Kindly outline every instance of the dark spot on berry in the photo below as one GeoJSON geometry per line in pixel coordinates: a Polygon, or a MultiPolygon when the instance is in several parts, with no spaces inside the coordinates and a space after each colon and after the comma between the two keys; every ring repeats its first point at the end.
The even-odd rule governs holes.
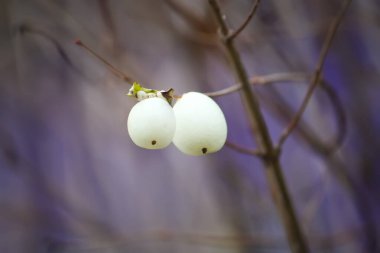
{"type": "Polygon", "coordinates": [[[154,145],[158,142],[156,140],[152,140],[151,144],[154,145]]]}
{"type": "Polygon", "coordinates": [[[207,153],[207,148],[202,148],[202,153],[205,154],[207,153]]]}

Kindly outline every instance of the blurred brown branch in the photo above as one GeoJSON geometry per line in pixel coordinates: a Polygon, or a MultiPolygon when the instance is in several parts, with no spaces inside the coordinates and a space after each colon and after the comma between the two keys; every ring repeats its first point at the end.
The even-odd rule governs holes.
{"type": "MultiPolygon", "coordinates": [[[[156,242],[185,242],[190,244],[205,245],[220,248],[233,248],[245,245],[253,247],[264,247],[270,249],[280,249],[286,246],[286,242],[281,239],[263,235],[249,235],[233,236],[198,233],[185,233],[176,231],[164,230],[152,230],[152,231],[139,234],[135,233],[132,235],[121,235],[118,237],[111,240],[100,240],[91,246],[75,246],[75,244],[68,245],[68,248],[79,250],[91,250],[130,246],[131,244],[145,242],[143,243],[156,242]]],[[[327,235],[311,235],[314,247],[319,250],[330,250],[351,242],[359,237],[362,229],[353,227],[340,232],[327,235]]]]}
{"type": "Polygon", "coordinates": [[[333,40],[349,6],[352,0],[347,0],[343,5],[339,12],[337,16],[333,21],[330,27],[322,48],[318,61],[317,66],[310,85],[308,90],[304,98],[300,107],[296,113],[294,117],[286,128],[282,133],[279,139],[277,146],[278,149],[281,149],[282,146],[291,133],[296,127],[302,116],[313,94],[314,90],[318,85],[320,81],[322,74],[322,70],[328,51],[332,44],[333,40]]]}
{"type": "MultiPolygon", "coordinates": [[[[343,106],[335,90],[326,80],[322,79],[319,86],[329,99],[333,109],[335,117],[337,129],[335,134],[333,140],[328,143],[323,143],[311,131],[311,127],[304,122],[301,121],[297,129],[297,133],[308,143],[310,144],[313,149],[322,154],[331,155],[341,146],[345,138],[347,131],[347,127],[345,113],[343,106]]],[[[311,76],[304,73],[275,73],[263,76],[256,76],[250,79],[250,83],[255,86],[265,86],[277,83],[286,83],[297,84],[300,82],[307,82],[311,76]]],[[[286,123],[294,112],[290,105],[273,89],[271,95],[275,96],[275,99],[263,99],[267,107],[280,119],[286,123]]],[[[239,91],[242,87],[240,84],[236,84],[229,87],[213,92],[203,93],[211,97],[215,97],[224,96],[239,91]]]]}
{"type": "Polygon", "coordinates": [[[116,55],[118,44],[117,33],[115,25],[110,8],[108,0],[98,0],[99,9],[100,9],[101,16],[107,29],[108,34],[104,37],[111,48],[113,52],[114,55],[116,55]]]}
{"type": "Polygon", "coordinates": [[[252,149],[247,148],[235,143],[231,141],[227,140],[225,144],[228,147],[240,153],[250,155],[257,156],[259,157],[264,155],[263,153],[258,150],[252,149]]]}
{"type": "Polygon", "coordinates": [[[205,33],[210,33],[214,30],[214,26],[203,19],[192,10],[183,4],[176,0],[165,0],[168,6],[169,6],[176,12],[184,19],[193,27],[197,30],[201,31],[205,33]]]}
{"type": "Polygon", "coordinates": [[[18,28],[18,33],[19,31],[21,35],[31,34],[40,36],[44,38],[52,43],[56,49],[58,53],[65,63],[78,73],[79,71],[75,66],[68,56],[64,49],[61,45],[59,41],[47,32],[40,29],[34,25],[26,23],[22,23],[18,28]]]}
{"type": "Polygon", "coordinates": [[[257,10],[259,6],[260,2],[260,0],[256,0],[252,6],[252,7],[248,15],[241,25],[235,30],[231,32],[230,33],[227,37],[227,39],[233,39],[237,37],[246,27],[250,22],[257,10]]]}
{"type": "Polygon", "coordinates": [[[280,164],[279,155],[273,146],[272,140],[255,93],[252,88],[245,69],[238,52],[235,47],[233,38],[228,40],[229,30],[217,0],[209,0],[210,5],[214,13],[220,28],[221,34],[221,39],[227,52],[230,62],[238,80],[242,86],[242,94],[245,101],[248,112],[250,121],[259,150],[264,151],[264,156],[262,161],[266,169],[267,176],[275,204],[281,216],[282,220],[290,246],[293,252],[300,252],[304,253],[309,251],[307,243],[302,232],[300,224],[297,219],[295,211],[282,173],[282,169],[280,164]]]}

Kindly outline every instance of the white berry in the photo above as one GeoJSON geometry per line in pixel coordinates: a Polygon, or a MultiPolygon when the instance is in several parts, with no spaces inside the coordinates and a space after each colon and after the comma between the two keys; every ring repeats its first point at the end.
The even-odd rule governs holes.
{"type": "Polygon", "coordinates": [[[219,106],[209,97],[201,93],[195,92],[190,92],[184,94],[176,103],[173,108],[176,120],[176,128],[173,140],[174,145],[182,151],[183,153],[196,156],[215,152],[221,149],[226,141],[227,133],[227,124],[223,113],[219,106]]]}
{"type": "Polygon", "coordinates": [[[173,109],[165,99],[155,97],[151,98],[147,98],[137,103],[131,110],[128,117],[128,132],[132,140],[137,146],[148,149],[159,149],[164,148],[170,144],[174,136],[176,123],[173,109]]]}

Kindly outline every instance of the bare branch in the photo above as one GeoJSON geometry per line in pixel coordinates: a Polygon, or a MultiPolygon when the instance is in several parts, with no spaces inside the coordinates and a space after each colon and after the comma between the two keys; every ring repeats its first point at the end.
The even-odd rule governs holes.
{"type": "Polygon", "coordinates": [[[100,13],[106,27],[107,28],[108,36],[105,36],[106,42],[108,42],[110,45],[112,49],[114,54],[116,54],[116,50],[118,45],[117,41],[118,41],[117,37],[117,33],[115,24],[113,20],[108,0],[100,0],[96,1],[98,2],[100,13]]]}
{"type": "Polygon", "coordinates": [[[326,169],[325,171],[321,172],[324,173],[320,176],[321,178],[317,184],[319,184],[314,187],[314,190],[308,198],[308,200],[304,205],[301,212],[303,224],[305,224],[305,226],[309,231],[311,228],[312,222],[316,215],[320,209],[323,201],[325,199],[328,188],[331,184],[331,180],[330,175],[326,169]]]}
{"type": "Polygon", "coordinates": [[[196,43],[202,46],[207,47],[215,47],[219,44],[217,39],[218,38],[214,32],[213,33],[209,32],[205,32],[194,29],[190,31],[186,29],[183,29],[179,27],[174,27],[178,33],[186,39],[194,43],[196,43]]]}
{"type": "Polygon", "coordinates": [[[236,77],[242,87],[242,96],[244,100],[248,114],[249,119],[256,142],[259,149],[264,151],[264,155],[262,158],[274,202],[282,220],[290,246],[293,252],[305,253],[309,252],[307,244],[301,229],[301,225],[298,221],[296,215],[287,187],[282,171],[281,164],[279,158],[279,154],[273,145],[267,124],[261,111],[255,92],[252,88],[240,56],[234,44],[234,39],[226,39],[228,35],[229,30],[217,0],[209,0],[210,5],[214,13],[220,28],[221,34],[221,38],[229,58],[231,65],[235,72],[236,77]]]}
{"type": "MultiPolygon", "coordinates": [[[[306,129],[311,129],[305,122],[298,125],[298,132],[301,138],[305,140],[312,148],[316,152],[326,155],[333,154],[342,144],[345,138],[347,131],[347,122],[343,106],[335,90],[326,80],[322,79],[320,82],[319,86],[329,99],[334,112],[336,123],[336,134],[332,141],[328,143],[323,143],[309,131],[306,129]]],[[[283,83],[288,82],[294,84],[301,82],[307,82],[310,78],[309,74],[298,72],[290,72],[288,73],[277,73],[261,76],[252,77],[250,80],[251,85],[258,86],[265,86],[280,82],[283,83]]],[[[283,121],[288,122],[292,115],[294,115],[294,111],[288,103],[278,95],[274,101],[265,104],[283,121]]],[[[223,96],[237,92],[243,87],[239,84],[235,84],[217,91],[204,93],[206,96],[215,97],[223,96]]],[[[266,102],[265,98],[263,101],[266,102]]]]}
{"type": "Polygon", "coordinates": [[[176,0],[165,0],[166,3],[175,11],[185,19],[188,23],[192,25],[192,27],[199,31],[206,32],[210,32],[214,30],[214,27],[207,22],[206,22],[193,11],[191,10],[183,4],[176,0]]]}
{"type": "Polygon", "coordinates": [[[328,153],[332,153],[338,149],[343,143],[347,134],[347,120],[345,111],[342,103],[334,88],[325,80],[322,80],[320,85],[323,90],[325,91],[331,102],[335,112],[336,118],[335,116],[337,127],[337,133],[334,139],[327,147],[328,153]]]}
{"type": "Polygon", "coordinates": [[[223,96],[234,93],[237,91],[241,90],[242,86],[239,84],[235,84],[231,86],[214,92],[209,92],[203,93],[206,95],[210,97],[216,97],[223,96]]]}
{"type": "Polygon", "coordinates": [[[215,33],[215,26],[212,22],[208,22],[207,16],[204,18],[196,13],[184,4],[177,0],[164,0],[166,4],[176,12],[189,24],[192,29],[183,29],[183,27],[173,26],[176,31],[187,39],[193,42],[200,44],[204,46],[211,46],[213,47],[217,45],[217,37],[215,33]]]}
{"type": "Polygon", "coordinates": [[[130,84],[134,84],[133,83],[136,79],[131,78],[133,77],[128,76],[121,71],[116,68],[112,65],[106,60],[89,47],[80,40],[76,40],[75,43],[76,44],[86,50],[86,51],[105,64],[114,75],[130,84]]]}
{"type": "Polygon", "coordinates": [[[254,156],[258,156],[260,157],[264,155],[263,152],[259,151],[260,150],[251,149],[241,146],[240,145],[233,142],[227,140],[225,144],[228,147],[240,153],[254,156]]]}
{"type": "Polygon", "coordinates": [[[319,58],[317,66],[310,85],[308,90],[299,109],[290,123],[287,128],[283,131],[277,144],[277,148],[280,149],[286,140],[292,132],[296,127],[302,116],[313,94],[313,92],[318,85],[320,81],[322,74],[322,70],[328,51],[332,44],[334,38],[346,12],[352,0],[347,0],[344,4],[337,17],[333,21],[330,27],[322,48],[319,58]]]}
{"type": "Polygon", "coordinates": [[[252,84],[265,85],[270,83],[281,82],[304,82],[308,76],[307,74],[300,72],[287,72],[281,73],[275,73],[263,76],[259,76],[253,77],[250,79],[252,84]]]}
{"type": "Polygon", "coordinates": [[[74,70],[78,73],[80,72],[69,58],[63,47],[61,46],[60,42],[48,33],[30,24],[22,24],[18,27],[18,31],[22,34],[28,33],[37,35],[41,36],[49,41],[53,44],[61,58],[74,70]]]}
{"type": "MultiPolygon", "coordinates": [[[[295,73],[276,73],[263,76],[259,76],[253,77],[249,80],[252,85],[265,85],[277,82],[290,82],[305,81],[305,76],[307,76],[303,73],[297,73],[299,72],[295,73]]],[[[212,97],[217,97],[227,95],[235,92],[240,90],[242,87],[241,85],[237,83],[229,87],[213,92],[209,92],[203,93],[206,95],[212,97]]]]}
{"type": "MultiPolygon", "coordinates": [[[[300,138],[301,140],[306,142],[306,144],[310,146],[311,150],[315,152],[319,155],[326,156],[333,154],[335,150],[339,147],[336,142],[337,137],[332,138],[333,140],[326,143],[322,142],[313,129],[305,120],[301,120],[298,125],[295,131],[296,136],[300,138]]],[[[288,102],[276,89],[269,87],[269,93],[265,92],[261,92],[259,93],[262,98],[263,104],[267,107],[269,112],[273,114],[282,124],[287,124],[292,117],[295,113],[292,107],[288,102]]],[[[336,121],[336,133],[334,136],[340,135],[340,115],[335,115],[337,110],[334,106],[335,101],[330,101],[330,103],[333,107],[334,118],[336,121]]],[[[322,86],[318,86],[324,89],[321,91],[327,93],[322,86]]],[[[328,100],[333,98],[327,95],[328,100]]]]}
{"type": "Polygon", "coordinates": [[[232,40],[238,36],[246,27],[252,19],[257,10],[260,3],[260,0],[256,0],[254,4],[253,4],[251,9],[249,13],[249,14],[241,25],[240,27],[239,27],[234,31],[228,35],[227,39],[232,39],[232,40]]]}

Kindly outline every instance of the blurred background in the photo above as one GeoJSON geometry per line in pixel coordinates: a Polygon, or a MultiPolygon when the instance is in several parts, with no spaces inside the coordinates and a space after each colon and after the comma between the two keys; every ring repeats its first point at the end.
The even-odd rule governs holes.
{"type": "MultiPolygon", "coordinates": [[[[258,159],[226,146],[220,152],[202,157],[185,156],[173,146],[158,151],[144,150],[134,145],[128,135],[126,125],[128,113],[136,101],[124,95],[130,86],[113,75],[101,62],[73,43],[79,38],[114,65],[147,87],[158,89],[174,88],[178,95],[188,91],[210,92],[228,87],[236,82],[217,35],[217,27],[206,0],[124,1],[108,0],[0,0],[0,252],[208,252],[290,252],[279,215],[273,203],[263,167],[258,159]]],[[[325,89],[317,89],[300,125],[285,144],[281,159],[287,183],[301,224],[313,252],[380,252],[380,134],[380,99],[380,2],[375,0],[353,1],[330,50],[324,67],[325,89]]],[[[281,73],[296,77],[256,88],[272,137],[276,141],[305,94],[310,76],[313,72],[330,23],[340,10],[344,0],[267,0],[262,2],[253,20],[237,39],[236,43],[250,77],[256,77],[281,73]]],[[[253,149],[255,145],[239,93],[215,98],[225,113],[229,129],[228,138],[231,142],[253,149]]],[[[249,13],[253,0],[220,1],[230,26],[237,28],[249,13]]]]}

